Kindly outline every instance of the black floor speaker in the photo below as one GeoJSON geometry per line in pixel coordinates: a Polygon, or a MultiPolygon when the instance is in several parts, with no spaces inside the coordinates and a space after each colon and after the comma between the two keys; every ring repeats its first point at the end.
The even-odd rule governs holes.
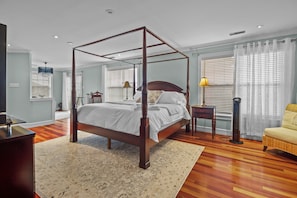
{"type": "Polygon", "coordinates": [[[233,98],[233,117],[232,134],[232,140],[230,140],[231,143],[238,144],[243,144],[242,140],[241,142],[240,139],[240,106],[241,98],[235,97],[237,98],[233,98]]]}

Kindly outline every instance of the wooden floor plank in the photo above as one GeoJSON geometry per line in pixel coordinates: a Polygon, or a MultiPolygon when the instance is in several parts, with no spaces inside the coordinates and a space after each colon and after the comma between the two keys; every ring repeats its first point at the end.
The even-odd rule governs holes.
{"type": "MultiPolygon", "coordinates": [[[[177,196],[179,198],[212,197],[228,198],[235,197],[241,198],[254,197],[297,197],[297,157],[281,151],[269,147],[267,152],[262,152],[263,147],[260,141],[249,140],[243,139],[243,145],[233,144],[229,142],[230,137],[218,135],[212,140],[210,133],[196,132],[193,136],[183,130],[180,130],[170,138],[181,141],[199,145],[205,146],[205,149],[197,161],[177,196]]],[[[56,122],[52,125],[31,128],[36,134],[34,142],[37,143],[69,134],[69,119],[63,119],[56,122]]]]}

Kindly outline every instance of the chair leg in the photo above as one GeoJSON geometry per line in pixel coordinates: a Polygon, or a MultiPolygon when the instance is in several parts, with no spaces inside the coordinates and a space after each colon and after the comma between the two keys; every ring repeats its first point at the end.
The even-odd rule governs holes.
{"type": "Polygon", "coordinates": [[[107,148],[110,149],[111,149],[111,139],[110,138],[106,138],[108,139],[107,148]]]}
{"type": "Polygon", "coordinates": [[[267,150],[268,146],[264,146],[263,149],[264,152],[267,150]]]}

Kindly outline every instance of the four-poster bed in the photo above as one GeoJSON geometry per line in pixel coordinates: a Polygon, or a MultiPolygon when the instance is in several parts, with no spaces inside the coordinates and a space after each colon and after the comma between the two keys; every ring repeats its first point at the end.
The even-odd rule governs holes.
{"type": "MultiPolygon", "coordinates": [[[[174,92],[182,92],[183,89],[178,86],[168,82],[160,81],[147,82],[147,65],[150,63],[154,63],[178,60],[186,60],[186,92],[184,92],[186,102],[185,106],[189,112],[189,58],[184,54],[170,45],[168,44],[145,27],[141,27],[136,29],[102,39],[73,48],[72,79],[72,103],[70,129],[70,142],[77,142],[77,130],[80,130],[106,137],[108,138],[110,145],[110,139],[122,141],[139,147],[140,157],[139,167],[146,169],[150,166],[149,156],[150,154],[150,148],[157,142],[150,139],[150,123],[148,115],[149,108],[148,99],[148,90],[158,90],[174,92]],[[141,61],[142,69],[142,84],[140,89],[141,93],[141,111],[139,133],[138,135],[131,134],[120,131],[97,126],[91,124],[79,122],[78,117],[78,112],[75,101],[76,97],[75,79],[76,61],[76,52],[79,52],[101,58],[113,60],[135,65],[135,61],[141,61]],[[141,34],[141,42],[136,42],[138,46],[132,46],[128,48],[116,50],[112,53],[106,51],[103,44],[102,52],[99,54],[100,49],[93,47],[110,40],[117,39],[132,34],[134,37],[136,33],[141,34]],[[133,58],[128,57],[117,60],[114,56],[119,53],[124,54],[129,54],[130,57],[133,56],[133,58]],[[140,52],[140,56],[135,53],[140,52]],[[148,51],[153,52],[149,55],[148,51]],[[164,48],[165,45],[166,51],[164,48]]],[[[168,137],[182,127],[186,125],[186,130],[189,131],[189,119],[179,119],[172,124],[161,129],[158,133],[158,140],[160,141],[168,137]]],[[[122,43],[120,48],[123,48],[122,43]]]]}

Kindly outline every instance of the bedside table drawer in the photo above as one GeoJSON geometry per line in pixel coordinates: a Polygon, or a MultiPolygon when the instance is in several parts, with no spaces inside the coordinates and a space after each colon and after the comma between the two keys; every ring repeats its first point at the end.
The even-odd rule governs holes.
{"type": "Polygon", "coordinates": [[[193,108],[194,112],[200,113],[204,114],[202,113],[211,114],[213,113],[213,108],[193,108]]]}
{"type": "Polygon", "coordinates": [[[205,111],[203,112],[192,112],[192,117],[201,118],[212,119],[213,117],[213,111],[208,112],[210,111],[205,111]]]}
{"type": "Polygon", "coordinates": [[[192,117],[201,118],[212,119],[214,116],[215,111],[214,108],[210,107],[211,108],[203,107],[199,107],[193,106],[192,109],[192,117]]]}

